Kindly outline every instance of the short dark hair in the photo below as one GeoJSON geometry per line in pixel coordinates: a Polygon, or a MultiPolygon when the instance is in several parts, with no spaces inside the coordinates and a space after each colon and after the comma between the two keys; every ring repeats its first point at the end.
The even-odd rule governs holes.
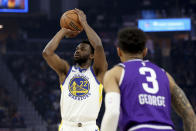
{"type": "Polygon", "coordinates": [[[145,47],[146,41],[146,37],[145,33],[141,30],[137,28],[125,28],[121,30],[120,30],[118,34],[118,41],[117,46],[125,52],[128,53],[132,53],[134,54],[142,52],[145,47]]]}
{"type": "Polygon", "coordinates": [[[90,42],[87,40],[83,40],[79,43],[82,43],[90,45],[92,55],[93,53],[94,55],[94,49],[90,42]]]}

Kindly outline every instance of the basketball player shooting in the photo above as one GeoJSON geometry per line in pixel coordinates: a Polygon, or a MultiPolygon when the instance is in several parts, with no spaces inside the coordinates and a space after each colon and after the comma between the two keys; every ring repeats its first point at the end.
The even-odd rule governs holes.
{"type": "Polygon", "coordinates": [[[98,131],[98,128],[96,124],[96,120],[101,106],[102,98],[102,91],[103,87],[101,83],[103,82],[103,76],[107,69],[107,63],[102,44],[101,40],[94,30],[89,26],[86,19],[86,15],[80,9],[75,9],[75,11],[79,17],[80,22],[83,27],[85,31],[89,41],[84,41],[79,44],[76,48],[74,55],[74,61],[76,64],[72,66],[69,66],[68,62],[58,56],[55,52],[60,43],[64,36],[68,38],[72,38],[76,36],[81,32],[77,31],[72,31],[68,29],[64,28],[60,29],[60,30],[52,39],[47,45],[43,51],[43,56],[46,61],[51,68],[58,74],[61,90],[61,98],[60,102],[62,122],[58,129],[61,131],[98,131]]]}
{"type": "Polygon", "coordinates": [[[122,63],[121,63],[114,67],[105,74],[104,81],[104,89],[106,93],[105,102],[106,110],[103,119],[101,127],[101,131],[116,131],[117,125],[118,125],[121,131],[173,131],[174,129],[173,123],[170,117],[170,103],[174,109],[177,113],[183,119],[184,129],[186,131],[196,131],[196,117],[192,107],[189,101],[185,95],[183,91],[175,82],[171,75],[160,68],[156,65],[147,60],[143,60],[147,53],[147,48],[145,48],[146,38],[144,32],[139,29],[135,28],[125,28],[119,32],[118,37],[118,44],[117,51],[122,63]]]}

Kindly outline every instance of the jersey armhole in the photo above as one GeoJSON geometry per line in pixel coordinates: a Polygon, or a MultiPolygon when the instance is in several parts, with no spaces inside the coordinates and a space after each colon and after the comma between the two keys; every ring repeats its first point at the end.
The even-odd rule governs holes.
{"type": "Polygon", "coordinates": [[[100,84],[100,83],[96,77],[96,76],[92,67],[91,65],[90,69],[97,83],[100,84]]]}
{"type": "Polygon", "coordinates": [[[116,66],[119,66],[123,68],[125,68],[125,65],[122,63],[120,63],[116,66]]]}
{"type": "Polygon", "coordinates": [[[72,69],[72,66],[71,66],[67,74],[65,79],[61,85],[63,86],[66,80],[70,73],[72,69]]]}
{"type": "Polygon", "coordinates": [[[116,66],[118,66],[122,67],[122,68],[121,76],[119,82],[119,86],[121,86],[125,73],[125,65],[121,63],[116,66]]]}
{"type": "Polygon", "coordinates": [[[121,86],[125,73],[125,71],[123,67],[122,71],[119,83],[119,86],[121,86]]]}

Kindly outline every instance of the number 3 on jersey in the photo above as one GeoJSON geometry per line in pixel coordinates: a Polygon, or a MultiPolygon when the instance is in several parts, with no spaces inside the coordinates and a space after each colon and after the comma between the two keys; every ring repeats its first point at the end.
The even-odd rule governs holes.
{"type": "Polygon", "coordinates": [[[147,72],[151,73],[150,74],[150,76],[146,76],[146,78],[147,82],[151,82],[152,83],[153,87],[149,87],[148,83],[142,83],[142,86],[144,90],[148,93],[155,94],[159,91],[159,86],[156,78],[156,74],[154,70],[148,67],[143,67],[139,68],[139,73],[142,75],[146,75],[147,72]]]}

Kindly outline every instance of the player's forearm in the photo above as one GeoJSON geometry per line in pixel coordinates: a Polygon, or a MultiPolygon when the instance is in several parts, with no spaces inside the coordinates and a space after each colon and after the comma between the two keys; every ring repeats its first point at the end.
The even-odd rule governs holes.
{"type": "Polygon", "coordinates": [[[184,128],[185,131],[195,131],[196,126],[195,114],[193,109],[189,101],[181,88],[179,88],[176,84],[172,89],[171,94],[172,94],[171,98],[172,102],[172,106],[176,112],[177,112],[179,116],[180,115],[183,120],[184,128]]]}
{"type": "Polygon", "coordinates": [[[46,46],[44,50],[43,49],[43,54],[48,55],[52,55],[55,51],[59,45],[60,41],[63,39],[64,35],[64,30],[61,29],[60,31],[56,33],[56,34],[49,42],[46,46]]]}
{"type": "Polygon", "coordinates": [[[119,114],[116,114],[112,112],[113,113],[109,112],[105,112],[105,114],[102,122],[101,131],[116,131],[117,127],[118,120],[119,114]]]}
{"type": "Polygon", "coordinates": [[[100,38],[96,32],[89,26],[87,22],[81,24],[83,25],[83,26],[87,36],[90,42],[95,49],[97,48],[95,47],[102,46],[102,43],[100,38]]]}
{"type": "Polygon", "coordinates": [[[105,100],[105,112],[102,122],[101,127],[101,131],[116,131],[118,123],[118,121],[120,113],[120,94],[116,92],[108,92],[110,93],[106,93],[105,100]]]}
{"type": "Polygon", "coordinates": [[[184,119],[183,118],[183,123],[184,131],[196,131],[196,117],[192,116],[191,116],[189,117],[188,117],[184,119]]]}

